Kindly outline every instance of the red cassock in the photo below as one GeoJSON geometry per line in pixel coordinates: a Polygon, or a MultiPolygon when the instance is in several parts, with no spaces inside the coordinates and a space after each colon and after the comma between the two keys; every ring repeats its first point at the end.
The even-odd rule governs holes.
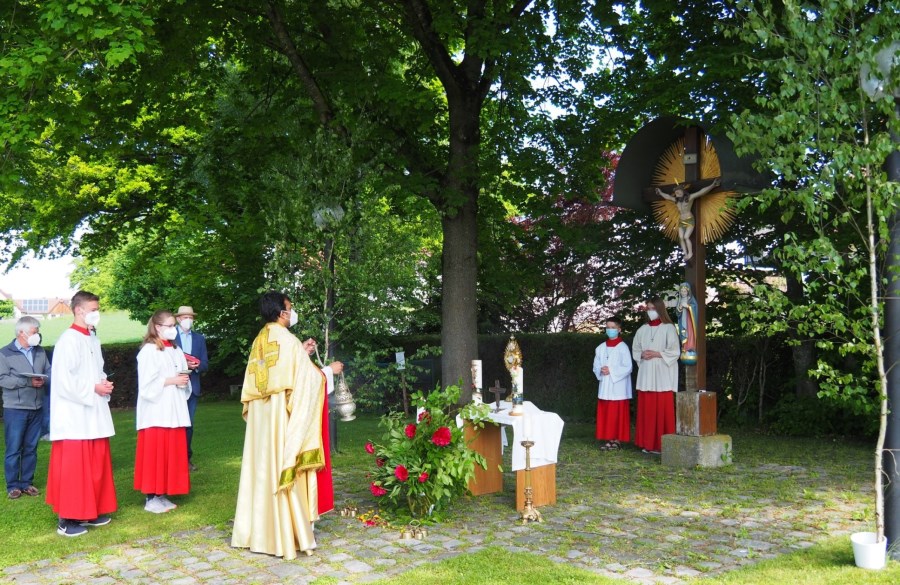
{"type": "Polygon", "coordinates": [[[329,411],[327,395],[328,388],[326,380],[326,399],[324,400],[322,418],[322,440],[325,464],[324,468],[316,472],[317,482],[318,506],[319,514],[323,514],[334,509],[334,499],[332,469],[330,454],[329,411]]]}
{"type": "Polygon", "coordinates": [[[108,438],[85,440],[60,440],[52,442],[48,474],[46,501],[61,518],[73,520],[92,520],[103,514],[108,514],[116,510],[117,502],[112,472],[109,442],[108,438]]]}
{"type": "Polygon", "coordinates": [[[652,451],[661,451],[661,436],[667,434],[675,433],[675,419],[674,392],[669,391],[663,392],[637,391],[638,402],[637,409],[637,419],[635,435],[635,446],[652,451]]]}
{"type": "Polygon", "coordinates": [[[630,438],[630,400],[598,400],[596,431],[595,435],[597,440],[628,442],[630,438]]]}
{"type": "Polygon", "coordinates": [[[149,495],[182,495],[190,492],[190,478],[187,452],[186,427],[171,428],[149,427],[138,431],[134,476],[134,489],[149,495]]]}

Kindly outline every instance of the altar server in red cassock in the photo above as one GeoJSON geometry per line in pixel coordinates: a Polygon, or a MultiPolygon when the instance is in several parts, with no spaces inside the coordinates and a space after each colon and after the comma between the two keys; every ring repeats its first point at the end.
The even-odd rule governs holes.
{"type": "Polygon", "coordinates": [[[596,348],[593,364],[593,370],[599,382],[596,430],[596,439],[607,442],[600,449],[605,450],[615,450],[620,448],[620,442],[628,442],[630,438],[630,401],[632,397],[632,386],[631,375],[633,366],[632,357],[627,344],[621,339],[622,321],[616,317],[612,317],[606,321],[607,341],[596,348]]]}
{"type": "Polygon", "coordinates": [[[138,396],[136,412],[136,424],[138,432],[134,476],[134,488],[145,495],[145,510],[152,513],[165,513],[177,507],[167,496],[188,494],[190,487],[190,476],[187,449],[186,430],[191,424],[187,401],[191,395],[189,372],[184,352],[172,343],[177,334],[175,317],[170,311],[156,311],[148,322],[147,332],[137,357],[138,367],[138,396]]]}
{"type": "Polygon", "coordinates": [[[74,324],[62,334],[55,345],[51,373],[54,384],[51,399],[50,441],[52,440],[46,500],[59,517],[57,534],[72,537],[84,534],[89,526],[101,526],[110,523],[110,513],[116,510],[117,504],[110,456],[109,437],[115,434],[112,418],[108,404],[114,386],[106,377],[99,339],[91,330],[100,321],[99,298],[88,291],[80,291],[72,298],[71,307],[74,314],[74,324]]]}
{"type": "Polygon", "coordinates": [[[637,395],[637,417],[635,444],[646,452],[655,453],[661,452],[661,435],[675,433],[675,415],[674,394],[678,388],[678,360],[680,353],[680,342],[677,330],[673,324],[661,299],[654,296],[645,306],[648,322],[641,326],[633,340],[632,354],[639,367],[636,383],[637,395]]]}

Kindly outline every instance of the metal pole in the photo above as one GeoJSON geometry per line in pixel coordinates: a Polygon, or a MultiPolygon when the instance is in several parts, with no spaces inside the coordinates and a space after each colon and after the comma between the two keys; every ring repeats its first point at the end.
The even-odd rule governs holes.
{"type": "MultiPolygon", "coordinates": [[[[897,544],[900,540],[900,470],[897,460],[900,455],[900,274],[900,209],[894,211],[890,227],[890,240],[888,248],[887,275],[888,281],[885,303],[885,365],[887,369],[888,385],[887,389],[889,409],[883,457],[883,468],[885,475],[885,532],[888,542],[890,557],[900,561],[900,548],[897,544]]],[[[900,183],[900,150],[896,150],[887,157],[885,167],[889,181],[900,183]]],[[[900,98],[895,98],[895,123],[900,120],[900,98]]],[[[892,131],[891,136],[895,144],[900,145],[900,135],[892,131]]]]}

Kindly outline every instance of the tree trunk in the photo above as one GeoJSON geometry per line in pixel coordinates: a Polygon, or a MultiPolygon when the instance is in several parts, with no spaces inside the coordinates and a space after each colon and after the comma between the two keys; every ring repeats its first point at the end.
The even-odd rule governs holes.
{"type": "Polygon", "coordinates": [[[443,245],[442,264],[442,385],[459,384],[461,389],[460,404],[471,401],[471,380],[470,361],[478,358],[477,321],[477,301],[476,296],[478,264],[477,257],[478,235],[477,221],[479,186],[478,150],[480,141],[479,127],[481,100],[477,95],[465,94],[458,100],[450,100],[450,159],[444,180],[442,197],[444,202],[442,216],[443,245]]]}
{"type": "Polygon", "coordinates": [[[473,196],[454,217],[444,217],[442,224],[443,231],[442,282],[442,382],[444,386],[459,383],[461,390],[460,402],[465,403],[471,399],[470,361],[478,357],[476,284],[477,278],[477,223],[476,203],[473,196]]]}
{"type": "MultiPolygon", "coordinates": [[[[817,397],[819,390],[818,382],[808,373],[815,368],[817,363],[817,353],[814,339],[800,339],[795,328],[791,328],[791,336],[799,343],[792,346],[792,355],[796,382],[795,389],[795,395],[799,398],[813,398],[817,397]]],[[[803,296],[803,284],[791,274],[786,274],[787,296],[794,303],[801,303],[803,296]]]]}

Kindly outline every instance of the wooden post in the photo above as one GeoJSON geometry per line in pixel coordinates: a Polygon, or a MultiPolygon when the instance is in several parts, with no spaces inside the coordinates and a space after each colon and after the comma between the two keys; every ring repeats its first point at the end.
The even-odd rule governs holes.
{"type": "MultiPolygon", "coordinates": [[[[695,348],[697,355],[697,366],[686,366],[686,390],[691,391],[706,390],[706,375],[707,371],[705,326],[706,322],[706,299],[705,248],[702,242],[702,222],[700,206],[695,202],[692,210],[695,220],[695,228],[691,236],[693,256],[685,265],[685,279],[692,287],[697,303],[695,339],[695,348]]],[[[685,131],[685,182],[693,183],[699,179],[700,159],[702,150],[701,145],[704,138],[698,127],[692,126],[685,131]]]]}

